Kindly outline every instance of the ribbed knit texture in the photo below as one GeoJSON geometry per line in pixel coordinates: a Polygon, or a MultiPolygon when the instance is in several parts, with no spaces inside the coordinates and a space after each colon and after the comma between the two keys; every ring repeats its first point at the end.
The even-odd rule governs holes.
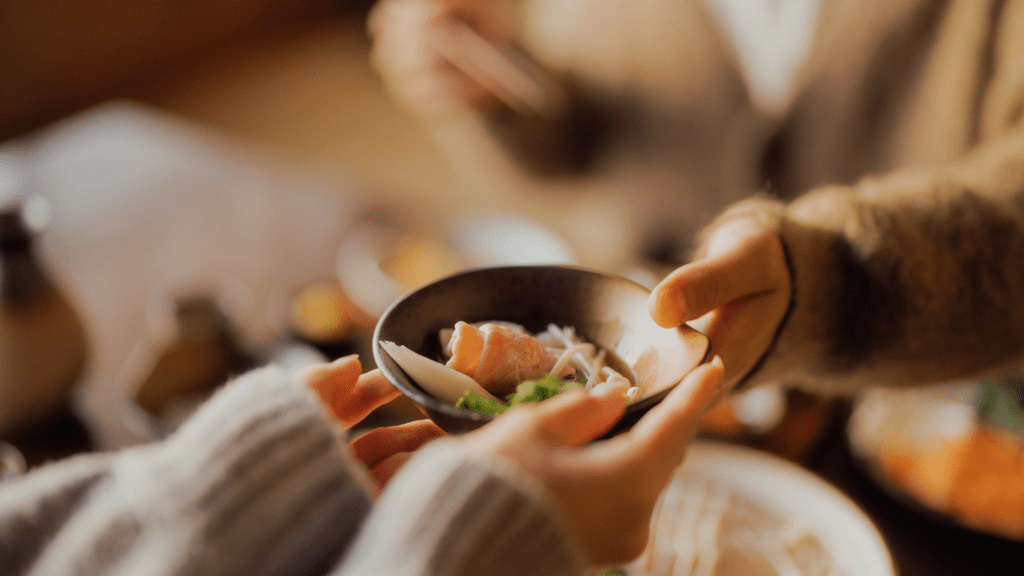
{"type": "Polygon", "coordinates": [[[371,506],[361,481],[350,472],[343,442],[336,441],[337,430],[314,395],[290,380],[282,370],[271,367],[254,371],[229,384],[167,441],[126,450],[117,454],[76,458],[29,475],[0,491],[0,553],[6,574],[22,573],[43,576],[74,574],[172,575],[307,574],[335,560],[371,506]]]}
{"type": "Polygon", "coordinates": [[[22,478],[0,484],[0,571],[3,575],[204,576],[235,576],[327,574],[426,575],[578,574],[580,557],[539,486],[500,461],[474,458],[459,441],[439,441],[421,450],[394,478],[372,514],[347,567],[337,565],[371,511],[364,468],[349,457],[343,432],[314,394],[275,366],[250,372],[225,386],[168,440],[111,454],[84,455],[38,469],[22,478]]]}
{"type": "Polygon", "coordinates": [[[356,543],[341,573],[347,576],[420,576],[425,574],[451,576],[538,576],[579,575],[583,569],[583,561],[578,548],[568,536],[536,481],[499,462],[466,454],[462,444],[452,440],[435,442],[422,449],[389,485],[356,543]]]}

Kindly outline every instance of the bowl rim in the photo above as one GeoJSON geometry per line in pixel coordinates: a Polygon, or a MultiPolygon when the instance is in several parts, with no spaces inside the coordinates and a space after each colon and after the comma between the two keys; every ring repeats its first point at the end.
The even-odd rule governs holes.
{"type": "MultiPolygon", "coordinates": [[[[572,264],[525,264],[517,265],[499,264],[471,267],[439,278],[409,291],[394,301],[379,318],[373,333],[372,350],[377,366],[389,382],[410,399],[422,410],[434,410],[448,417],[478,422],[482,425],[495,419],[495,415],[484,414],[456,407],[440,400],[418,387],[382,346],[381,330],[390,314],[423,289],[464,276],[499,269],[558,269],[585,273],[603,277],[611,277],[631,285],[647,294],[651,292],[647,287],[625,276],[572,264]],[[401,378],[395,371],[401,372],[401,378]]],[[[634,422],[651,408],[662,401],[680,382],[675,383],[656,393],[629,404],[623,417],[613,430],[620,430],[625,425],[634,422]]],[[[711,355],[710,340],[702,333],[685,324],[676,331],[688,330],[703,335],[706,341],[704,354],[695,366],[708,362],[711,355]]]]}

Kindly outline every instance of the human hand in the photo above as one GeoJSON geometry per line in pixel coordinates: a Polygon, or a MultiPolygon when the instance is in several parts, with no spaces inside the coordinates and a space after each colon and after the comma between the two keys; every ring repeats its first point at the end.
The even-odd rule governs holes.
{"type": "MultiPolygon", "coordinates": [[[[303,382],[317,393],[320,398],[331,410],[334,416],[347,428],[359,423],[375,409],[399,396],[401,392],[392,386],[378,369],[362,374],[362,367],[357,355],[350,355],[328,363],[316,365],[305,370],[300,376],[303,382]]],[[[359,437],[349,444],[353,454],[370,470],[370,476],[379,491],[411,456],[413,452],[428,442],[446,434],[430,420],[419,420],[397,426],[378,428],[359,437]]]]}
{"type": "Polygon", "coordinates": [[[595,396],[577,389],[540,403],[513,408],[492,423],[464,437],[473,451],[502,456],[543,482],[568,521],[570,529],[584,548],[590,562],[594,565],[627,561],[639,555],[646,545],[650,519],[657,499],[682,461],[702,415],[718,396],[723,372],[722,361],[716,359],[693,370],[666,398],[649,412],[631,429],[608,440],[591,443],[609,430],[625,412],[625,402],[620,394],[595,396]]]}
{"type": "Polygon", "coordinates": [[[359,423],[375,409],[398,397],[401,392],[390,384],[378,369],[362,374],[362,367],[358,356],[354,354],[337,359],[332,362],[314,365],[301,372],[299,378],[310,388],[316,392],[319,397],[331,410],[334,416],[347,428],[359,423]]]}
{"type": "Polygon", "coordinates": [[[710,338],[711,353],[721,357],[726,365],[725,380],[727,387],[731,388],[756,365],[769,349],[790,305],[792,290],[790,274],[781,241],[774,230],[753,214],[731,217],[709,233],[704,256],[673,271],[653,290],[649,300],[649,311],[655,322],[662,327],[676,327],[688,322],[710,338]]]}

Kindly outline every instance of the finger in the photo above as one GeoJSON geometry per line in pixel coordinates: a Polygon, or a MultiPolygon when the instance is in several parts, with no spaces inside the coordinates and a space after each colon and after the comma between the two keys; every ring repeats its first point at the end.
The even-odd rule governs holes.
{"type": "Polygon", "coordinates": [[[447,434],[430,420],[419,420],[409,423],[391,427],[379,428],[371,431],[352,441],[350,445],[353,455],[371,469],[380,462],[397,453],[404,452],[413,452],[432,440],[443,437],[447,434]]]}
{"type": "Polygon", "coordinates": [[[347,398],[340,398],[334,406],[334,411],[346,426],[350,427],[361,421],[373,410],[400,396],[401,392],[392,386],[379,369],[375,369],[359,376],[355,385],[351,390],[347,398]]]}
{"type": "Polygon", "coordinates": [[[672,272],[655,287],[648,301],[649,311],[656,324],[665,327],[673,327],[697,318],[735,299],[785,287],[787,273],[780,243],[775,233],[759,224],[744,221],[733,225],[727,225],[713,236],[709,244],[709,256],[683,266],[672,272]]]}
{"type": "Polygon", "coordinates": [[[622,439],[623,443],[628,442],[634,455],[646,460],[655,461],[671,470],[679,464],[702,416],[718,398],[724,373],[724,366],[721,358],[716,356],[711,362],[697,367],[660,403],[644,416],[622,439]]]}
{"type": "Polygon", "coordinates": [[[385,32],[389,25],[398,26],[400,31],[407,32],[415,29],[437,18],[443,13],[449,11],[437,3],[427,0],[388,0],[375,3],[368,14],[366,22],[368,33],[372,39],[385,32]]]}
{"type": "Polygon", "coordinates": [[[584,444],[602,436],[620,419],[625,411],[626,403],[624,396],[617,394],[596,395],[582,390],[570,390],[538,404],[536,414],[540,427],[547,439],[558,444],[576,446],[584,444]]]}
{"type": "Polygon", "coordinates": [[[394,454],[380,462],[370,469],[370,476],[374,483],[379,489],[383,489],[390,480],[413,455],[410,451],[394,454]]]}
{"type": "Polygon", "coordinates": [[[721,356],[725,365],[725,381],[730,386],[739,378],[748,372],[768,350],[772,344],[777,330],[785,315],[789,301],[788,293],[777,292],[759,296],[755,298],[731,302],[710,314],[700,330],[709,337],[711,344],[711,354],[721,356]]]}
{"type": "Polygon", "coordinates": [[[299,377],[306,385],[315,391],[326,405],[332,408],[342,399],[348,395],[349,391],[356,383],[362,370],[358,356],[354,354],[337,359],[329,363],[323,363],[312,366],[300,372],[299,377]]]}

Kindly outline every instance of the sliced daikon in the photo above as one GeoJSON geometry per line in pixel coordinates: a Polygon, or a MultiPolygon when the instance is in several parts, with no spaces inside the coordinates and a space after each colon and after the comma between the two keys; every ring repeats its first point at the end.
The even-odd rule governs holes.
{"type": "Polygon", "coordinates": [[[398,345],[389,341],[381,341],[381,345],[392,358],[420,387],[433,396],[453,405],[462,397],[466,390],[473,390],[485,398],[502,401],[485,389],[471,377],[450,368],[445,365],[425,357],[403,345],[398,345]]]}

